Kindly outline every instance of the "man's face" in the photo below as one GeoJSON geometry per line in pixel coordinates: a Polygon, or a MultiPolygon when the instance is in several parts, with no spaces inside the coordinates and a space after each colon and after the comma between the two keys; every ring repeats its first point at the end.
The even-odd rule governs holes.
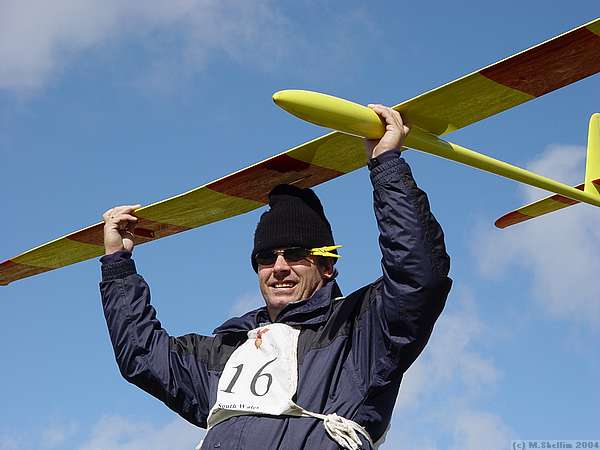
{"type": "Polygon", "coordinates": [[[299,261],[287,262],[282,255],[278,255],[274,263],[268,265],[258,264],[258,274],[260,289],[265,300],[270,317],[273,321],[288,303],[307,299],[312,296],[333,274],[333,265],[329,263],[325,266],[317,265],[315,256],[309,256],[299,261]]]}

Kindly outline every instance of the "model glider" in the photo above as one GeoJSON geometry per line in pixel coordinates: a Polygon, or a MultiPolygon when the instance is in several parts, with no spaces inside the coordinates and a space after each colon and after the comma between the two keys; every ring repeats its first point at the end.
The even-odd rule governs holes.
{"type": "MultiPolygon", "coordinates": [[[[440,157],[450,155],[458,146],[444,142],[439,137],[590,76],[600,71],[600,22],[599,18],[527,50],[397,105],[398,109],[413,127],[407,145],[416,147],[424,139],[425,145],[434,144],[440,157]]],[[[311,187],[358,169],[366,164],[361,138],[338,131],[334,131],[241,170],[177,196],[140,208],[134,212],[139,220],[134,232],[136,245],[145,243],[253,210],[267,203],[267,195],[274,186],[281,183],[295,184],[301,187],[311,187]]],[[[98,223],[40,246],[0,263],[0,285],[99,256],[103,253],[103,223],[98,223]]],[[[560,193],[561,185],[551,190],[572,199],[575,191],[582,195],[577,201],[588,201],[600,206],[600,195],[573,187],[560,193]]],[[[476,162],[484,156],[461,147],[462,156],[476,162]]],[[[485,157],[477,163],[488,171],[485,157]]]]}
{"type": "MultiPolygon", "coordinates": [[[[525,206],[507,214],[496,221],[496,226],[502,228],[582,202],[600,206],[600,114],[595,113],[590,120],[585,180],[583,184],[572,187],[529,171],[441,139],[437,136],[421,129],[418,124],[411,123],[411,130],[405,139],[405,146],[467,165],[556,193],[557,194],[525,206]]],[[[337,130],[344,133],[370,139],[377,139],[382,137],[385,131],[384,125],[375,112],[365,106],[321,93],[298,90],[278,91],[273,97],[275,103],[292,114],[312,123],[337,130]]],[[[403,110],[403,103],[394,107],[402,113],[410,122],[410,115],[403,110]]]]}

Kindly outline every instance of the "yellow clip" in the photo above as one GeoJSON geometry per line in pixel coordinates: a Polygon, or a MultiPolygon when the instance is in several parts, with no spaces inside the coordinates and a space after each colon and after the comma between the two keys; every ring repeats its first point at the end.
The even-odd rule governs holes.
{"type": "Polygon", "coordinates": [[[309,249],[309,251],[311,255],[320,256],[324,256],[336,258],[341,258],[341,256],[337,254],[333,253],[331,253],[331,251],[342,247],[342,245],[335,245],[333,246],[327,246],[316,248],[309,249]]]}

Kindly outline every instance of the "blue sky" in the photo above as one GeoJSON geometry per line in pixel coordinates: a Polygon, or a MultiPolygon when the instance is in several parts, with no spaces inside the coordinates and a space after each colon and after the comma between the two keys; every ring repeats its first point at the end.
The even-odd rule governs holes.
{"type": "MultiPolygon", "coordinates": [[[[357,101],[395,104],[591,20],[599,14],[596,1],[546,2],[405,2],[312,1],[154,0],[132,3],[113,0],[0,0],[0,174],[4,188],[0,252],[1,260],[99,220],[103,211],[117,204],[148,203],[179,193],[325,133],[322,129],[293,118],[271,103],[272,92],[290,87],[317,90],[357,101]]],[[[600,303],[595,284],[600,268],[600,216],[595,208],[581,205],[504,231],[493,228],[495,218],[542,194],[504,179],[412,151],[405,153],[419,185],[428,192],[433,211],[444,228],[452,264],[453,289],[427,349],[405,376],[385,449],[508,449],[512,439],[599,439],[600,303]]],[[[4,320],[0,332],[0,450],[37,448],[89,450],[192,449],[204,432],[189,426],[159,402],[120,379],[103,319],[98,290],[99,262],[91,261],[20,281],[0,290],[4,320]]],[[[249,262],[252,234],[261,210],[136,248],[138,270],[148,279],[161,322],[172,334],[207,333],[229,317],[261,304],[255,277],[249,262]]],[[[447,136],[450,140],[575,185],[583,180],[588,116],[600,110],[600,77],[595,76],[447,136]]],[[[344,244],[339,281],[346,294],[379,276],[379,257],[368,175],[365,169],[317,187],[339,243],[344,244]]]]}

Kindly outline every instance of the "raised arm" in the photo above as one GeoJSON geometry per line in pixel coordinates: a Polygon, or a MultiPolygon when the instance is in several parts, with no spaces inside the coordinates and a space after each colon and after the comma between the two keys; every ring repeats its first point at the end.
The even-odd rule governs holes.
{"type": "Polygon", "coordinates": [[[159,399],[191,423],[205,428],[209,409],[208,378],[208,358],[213,341],[212,337],[189,335],[177,338],[169,336],[157,319],[155,309],[151,306],[149,287],[141,276],[137,274],[135,264],[131,257],[133,242],[129,234],[136,221],[133,211],[140,205],[115,207],[104,214],[105,228],[104,238],[106,254],[102,259],[102,280],[100,287],[104,312],[118,367],[124,378],[159,399]]]}
{"type": "Polygon", "coordinates": [[[387,123],[386,134],[378,143],[367,142],[367,152],[372,151],[370,164],[375,214],[380,234],[379,241],[382,254],[382,279],[377,283],[376,314],[372,320],[376,320],[389,354],[393,355],[399,371],[404,372],[420,353],[428,340],[434,324],[442,310],[452,282],[448,277],[450,259],[446,252],[442,229],[430,210],[427,195],[416,185],[409,166],[400,155],[401,146],[408,130],[398,112],[380,105],[370,105],[387,123]]]}

